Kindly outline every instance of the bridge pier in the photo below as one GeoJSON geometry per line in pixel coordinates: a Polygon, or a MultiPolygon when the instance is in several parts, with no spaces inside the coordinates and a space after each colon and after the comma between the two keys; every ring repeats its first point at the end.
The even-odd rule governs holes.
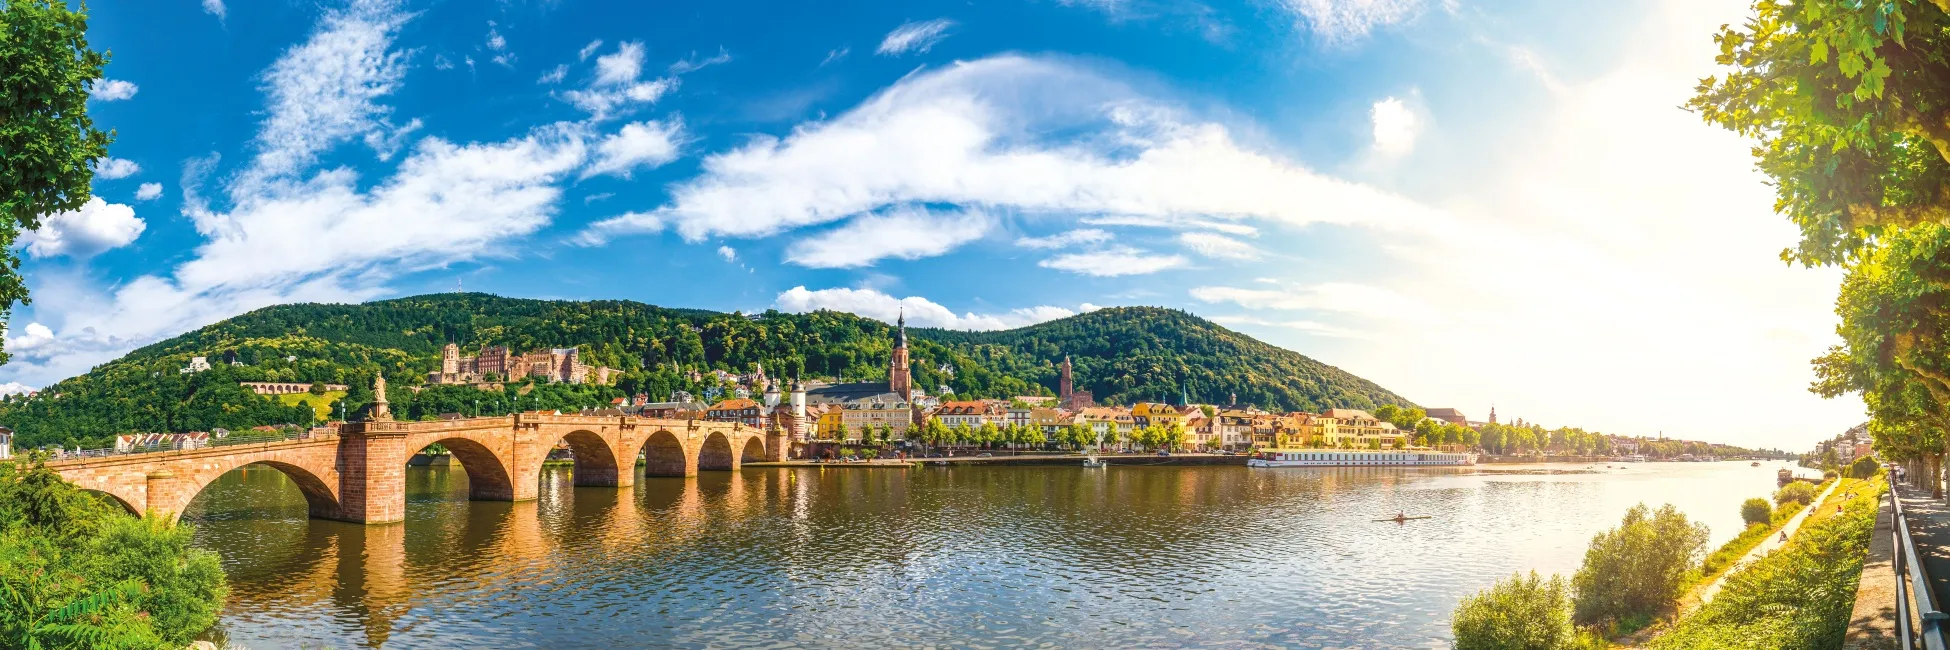
{"type": "Polygon", "coordinates": [[[338,454],[340,483],[340,520],[356,523],[373,524],[403,521],[405,512],[404,481],[406,458],[410,452],[406,448],[406,431],[392,422],[365,422],[347,426],[340,439],[338,454]]]}

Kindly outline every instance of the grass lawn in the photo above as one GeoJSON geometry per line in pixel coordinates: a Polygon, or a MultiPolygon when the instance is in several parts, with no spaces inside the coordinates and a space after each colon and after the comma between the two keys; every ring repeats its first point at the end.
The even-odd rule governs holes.
{"type": "Polygon", "coordinates": [[[285,394],[276,396],[279,402],[286,405],[305,404],[311,406],[316,414],[316,421],[322,422],[329,419],[329,408],[331,403],[345,396],[346,391],[328,391],[321,395],[313,395],[309,393],[285,394]]]}

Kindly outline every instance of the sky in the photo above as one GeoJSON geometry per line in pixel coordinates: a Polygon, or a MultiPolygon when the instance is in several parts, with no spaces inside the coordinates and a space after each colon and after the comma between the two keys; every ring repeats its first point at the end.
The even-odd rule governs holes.
{"type": "Polygon", "coordinates": [[[1653,0],[1595,5],[1544,0],[999,0],[984,2],[661,3],[527,0],[94,0],[89,41],[112,54],[89,111],[115,137],[86,207],[53,216],[18,243],[34,302],[12,313],[0,381],[13,391],[50,384],[147,344],[263,306],[298,301],[353,302],[461,289],[533,298],[612,299],[727,311],[836,309],[929,327],[988,329],[1022,326],[1108,306],[1154,305],[1183,309],[1370,379],[1420,404],[1557,426],[1801,450],[1864,419],[1859,398],[1823,400],[1807,392],[1809,361],[1834,342],[1836,270],[1783,265],[1777,254],[1797,239],[1741,139],[1678,108],[1713,67],[1713,31],[1748,15],[1742,0],[1653,0]]]}

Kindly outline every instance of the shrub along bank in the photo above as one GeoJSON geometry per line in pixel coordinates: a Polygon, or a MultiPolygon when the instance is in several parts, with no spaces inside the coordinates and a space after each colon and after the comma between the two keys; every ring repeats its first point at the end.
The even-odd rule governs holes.
{"type": "Polygon", "coordinates": [[[1843,513],[1808,525],[1786,546],[1730,577],[1714,601],[1682,620],[1650,645],[1653,650],[1839,648],[1852,610],[1865,553],[1873,531],[1882,485],[1871,489],[1864,489],[1844,504],[1843,513]]]}
{"type": "Polygon", "coordinates": [[[190,548],[190,529],[151,517],[135,518],[104,498],[73,487],[48,468],[19,461],[0,461],[0,650],[23,648],[181,649],[214,623],[227,593],[222,572],[215,554],[190,548]]]}

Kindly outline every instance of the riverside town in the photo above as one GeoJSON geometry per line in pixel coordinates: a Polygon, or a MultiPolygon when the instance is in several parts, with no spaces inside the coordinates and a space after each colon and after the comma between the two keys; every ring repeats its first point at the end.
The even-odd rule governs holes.
{"type": "Polygon", "coordinates": [[[1118,648],[1554,650],[1950,650],[1950,105],[1950,0],[1629,0],[1613,3],[1464,0],[914,0],[900,3],[344,0],[0,0],[0,650],[234,650],[284,648],[1118,648]]]}

